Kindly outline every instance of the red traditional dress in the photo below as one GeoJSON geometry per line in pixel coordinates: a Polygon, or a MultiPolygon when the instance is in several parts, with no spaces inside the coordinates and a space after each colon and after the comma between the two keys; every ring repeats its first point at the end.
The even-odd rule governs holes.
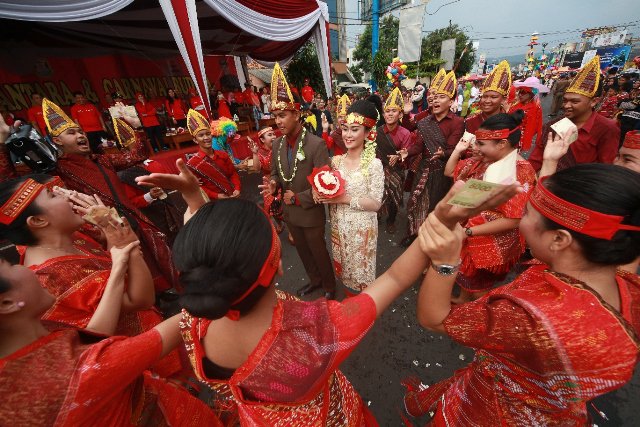
{"type": "Polygon", "coordinates": [[[616,94],[612,96],[607,96],[602,102],[596,109],[599,114],[607,118],[612,119],[618,110],[618,106],[620,102],[630,99],[628,93],[622,92],[623,93],[616,94]]]}
{"type": "Polygon", "coordinates": [[[240,191],[241,185],[239,176],[231,160],[226,152],[219,150],[214,150],[213,156],[208,155],[199,149],[196,154],[188,160],[187,165],[202,182],[201,187],[209,197],[213,200],[217,199],[219,194],[224,194],[230,197],[235,190],[240,191]]]}
{"type": "MultiPolygon", "coordinates": [[[[261,172],[269,181],[271,178],[271,168],[272,150],[268,150],[261,147],[259,147],[258,156],[260,163],[261,172]]],[[[266,214],[272,216],[278,223],[283,221],[282,211],[280,210],[278,214],[274,214],[271,210],[272,203],[275,199],[274,196],[269,193],[265,193],[267,194],[263,194],[263,208],[266,214]]]]}
{"type": "MultiPolygon", "coordinates": [[[[66,255],[52,258],[39,265],[28,266],[34,271],[43,287],[56,297],[56,301],[43,315],[41,319],[81,329],[86,328],[91,318],[95,313],[104,292],[112,267],[110,255],[96,242],[84,234],[77,232],[74,235],[74,247],[83,253],[82,255],[66,255]]],[[[135,336],[152,329],[164,319],[155,308],[131,312],[122,312],[114,335],[135,336]]],[[[182,369],[178,352],[173,352],[154,367],[154,371],[163,376],[169,376],[182,369]]],[[[21,256],[20,264],[24,263],[25,246],[17,246],[21,256]]]]}
{"type": "Polygon", "coordinates": [[[437,404],[437,411],[433,424],[437,426],[569,426],[588,425],[586,401],[621,387],[630,380],[640,355],[638,333],[640,329],[640,277],[620,271],[616,277],[622,309],[618,312],[601,299],[591,288],[573,278],[547,270],[544,264],[532,267],[510,284],[495,289],[477,301],[454,307],[444,323],[447,334],[460,344],[477,349],[474,361],[465,368],[457,371],[454,376],[423,391],[410,391],[405,398],[408,411],[413,415],[423,414],[437,404]]]}
{"type": "Polygon", "coordinates": [[[339,125],[330,135],[327,131],[322,133],[322,137],[326,144],[329,150],[333,150],[333,154],[334,156],[345,154],[347,150],[342,139],[342,129],[339,125]]]}
{"type": "Polygon", "coordinates": [[[130,201],[123,185],[117,175],[115,171],[125,169],[145,159],[144,150],[141,141],[137,138],[136,147],[132,150],[116,154],[94,155],[87,156],[77,155],[64,155],[58,159],[55,172],[64,182],[67,188],[91,195],[96,193],[106,205],[115,207],[122,215],[126,216],[135,232],[139,236],[145,260],[153,276],[156,290],[160,291],[179,286],[176,272],[171,261],[171,253],[166,241],[166,236],[141,212],[130,201]]]}
{"type": "Polygon", "coordinates": [[[230,118],[232,117],[231,112],[227,103],[227,101],[223,99],[219,99],[218,102],[218,117],[221,118],[223,117],[230,118]]]}
{"type": "MultiPolygon", "coordinates": [[[[494,284],[502,279],[517,262],[525,249],[524,239],[517,228],[496,234],[488,235],[470,236],[465,240],[461,254],[461,260],[460,271],[456,281],[459,286],[471,292],[485,291],[491,288],[494,284]]],[[[463,226],[467,227],[473,227],[503,218],[518,219],[522,218],[529,194],[536,181],[536,173],[526,160],[517,160],[516,167],[517,181],[523,185],[524,191],[497,208],[489,211],[483,211],[478,215],[469,219],[463,226]]],[[[470,158],[457,163],[453,176],[454,180],[482,179],[487,168],[490,164],[477,159],[470,158]]]]}
{"type": "Polygon", "coordinates": [[[162,346],[161,336],[155,329],[133,338],[113,337],[103,339],[75,330],[56,330],[0,360],[0,391],[3,397],[3,403],[0,407],[0,419],[14,426],[110,426],[220,426],[220,422],[206,405],[183,389],[161,378],[151,375],[146,369],[160,358],[162,346]]]}
{"type": "Polygon", "coordinates": [[[542,139],[542,127],[543,123],[542,114],[542,109],[538,97],[536,97],[525,104],[518,102],[510,107],[508,113],[511,114],[517,110],[520,109],[524,111],[525,115],[521,125],[522,131],[520,151],[526,152],[530,150],[534,136],[536,137],[536,146],[542,139]]]}
{"type": "Polygon", "coordinates": [[[206,335],[210,320],[193,317],[183,310],[182,333],[196,376],[215,392],[214,411],[226,425],[307,427],[312,426],[377,426],[376,422],[351,384],[338,369],[341,362],[350,354],[372,326],[376,316],[376,305],[366,293],[340,302],[321,299],[312,302],[298,301],[284,294],[279,294],[279,300],[274,310],[272,324],[245,363],[228,378],[214,378],[207,375],[207,368],[212,364],[206,357],[201,340],[206,335]]]}

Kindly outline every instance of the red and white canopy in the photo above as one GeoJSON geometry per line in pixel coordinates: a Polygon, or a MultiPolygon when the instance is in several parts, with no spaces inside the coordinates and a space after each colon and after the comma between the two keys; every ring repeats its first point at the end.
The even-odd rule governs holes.
{"type": "Polygon", "coordinates": [[[214,54],[249,56],[258,60],[272,62],[290,58],[304,42],[312,38],[316,47],[328,96],[330,92],[330,65],[328,39],[328,8],[324,2],[316,0],[153,0],[29,0],[3,0],[0,4],[0,24],[7,35],[0,43],[5,52],[17,47],[32,50],[36,54],[79,56],[114,53],[126,53],[148,57],[156,57],[174,54],[176,43],[204,102],[208,102],[203,55],[214,54]],[[28,24],[20,21],[35,21],[28,24]]]}

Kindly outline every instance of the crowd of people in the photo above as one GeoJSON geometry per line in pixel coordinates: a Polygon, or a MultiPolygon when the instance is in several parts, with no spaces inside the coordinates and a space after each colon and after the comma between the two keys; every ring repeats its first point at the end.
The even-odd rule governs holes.
{"type": "MultiPolygon", "coordinates": [[[[215,107],[226,115],[210,118],[194,92],[188,108],[172,89],[164,105],[172,125],[184,127],[198,147],[193,157],[176,160],[177,175],[149,167],[143,143],[126,120],[113,120],[121,152],[102,155],[95,147],[108,130],[99,112],[79,94],[70,116],[54,103],[35,94],[28,120],[48,135],[61,153],[51,174],[17,175],[5,149],[0,151],[0,239],[10,242],[19,254],[14,263],[0,261],[0,389],[5,397],[0,416],[14,425],[47,425],[376,426],[378,421],[339,367],[395,299],[419,281],[417,318],[420,324],[475,350],[475,359],[448,379],[425,387],[419,380],[398,378],[407,388],[403,406],[411,417],[431,413],[433,426],[586,425],[588,401],[630,382],[640,354],[640,130],[622,120],[637,100],[637,82],[603,76],[597,56],[570,79],[561,74],[553,89],[552,115],[563,114],[543,124],[539,95],[550,90],[532,75],[514,81],[509,64],[504,60],[480,83],[459,84],[454,71],[439,70],[427,88],[420,83],[411,91],[396,86],[385,96],[370,94],[363,100],[344,95],[325,101],[307,82],[300,90],[289,84],[277,63],[270,87],[260,95],[250,87],[245,95],[256,118],[268,112],[278,126],[259,128],[248,159],[236,158],[228,139],[238,128],[226,113],[238,99],[217,93],[215,107]],[[285,228],[308,277],[294,295],[277,290],[275,283],[283,273],[280,236],[285,228]],[[376,270],[380,222],[391,236],[397,232],[397,217],[404,209],[408,220],[400,242],[406,249],[384,273],[376,270]],[[184,203],[175,235],[140,210],[144,207],[171,216],[166,194],[179,191],[184,203]],[[242,175],[246,170],[261,174],[261,204],[241,198],[242,175]],[[164,320],[155,303],[176,300],[181,312],[164,320]],[[206,402],[196,397],[201,387],[208,390],[206,402]],[[561,130],[555,126],[563,118],[570,122],[561,130]],[[617,89],[622,85],[630,91],[622,97],[617,89]],[[322,298],[308,298],[319,289],[322,298]]],[[[163,149],[156,107],[138,93],[135,109],[155,149],[163,149]]],[[[22,124],[0,122],[0,146],[22,124]]]]}

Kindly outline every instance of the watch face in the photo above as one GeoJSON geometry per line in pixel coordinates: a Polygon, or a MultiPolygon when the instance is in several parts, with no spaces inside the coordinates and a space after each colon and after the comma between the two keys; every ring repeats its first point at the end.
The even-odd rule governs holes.
{"type": "Polygon", "coordinates": [[[439,272],[440,274],[449,275],[453,274],[455,267],[447,265],[441,265],[439,268],[439,272]]]}

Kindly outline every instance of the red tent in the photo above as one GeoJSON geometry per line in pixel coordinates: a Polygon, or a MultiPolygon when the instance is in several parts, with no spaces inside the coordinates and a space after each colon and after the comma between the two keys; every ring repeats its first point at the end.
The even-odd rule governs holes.
{"type": "Polygon", "coordinates": [[[207,103],[203,55],[218,54],[250,57],[268,62],[289,59],[303,43],[313,37],[325,81],[325,90],[330,93],[330,66],[328,42],[328,11],[326,3],[316,0],[143,0],[81,0],[4,0],[0,5],[0,24],[3,29],[2,50],[6,61],[7,53],[15,49],[41,54],[78,57],[117,53],[125,53],[147,57],[175,55],[176,44],[203,100],[207,103]]]}

